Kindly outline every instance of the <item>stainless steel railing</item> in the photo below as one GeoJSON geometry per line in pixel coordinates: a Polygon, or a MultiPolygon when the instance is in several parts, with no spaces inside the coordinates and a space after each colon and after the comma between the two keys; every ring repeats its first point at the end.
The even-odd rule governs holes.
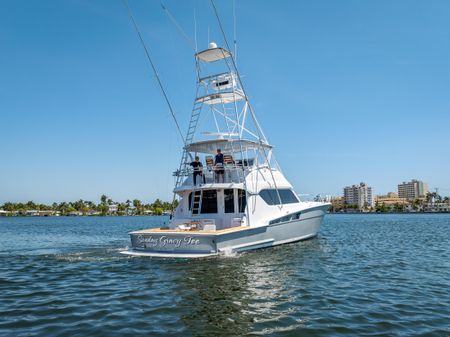
{"type": "MultiPolygon", "coordinates": [[[[199,174],[196,178],[196,184],[199,185],[204,183],[209,184],[218,182],[219,183],[240,183],[244,182],[245,176],[248,171],[248,167],[244,167],[240,165],[230,164],[222,166],[209,167],[205,167],[201,170],[196,171],[202,173],[205,179],[203,182],[203,177],[199,174]],[[224,174],[220,174],[221,171],[224,174]]],[[[181,175],[186,178],[182,185],[185,186],[192,186],[193,182],[194,168],[187,168],[184,170],[174,172],[174,176],[181,175]]]]}

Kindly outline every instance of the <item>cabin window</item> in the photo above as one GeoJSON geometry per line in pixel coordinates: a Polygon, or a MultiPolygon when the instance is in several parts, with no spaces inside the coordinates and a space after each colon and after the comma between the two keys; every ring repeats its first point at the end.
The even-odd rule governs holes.
{"type": "Polygon", "coordinates": [[[201,208],[201,213],[204,214],[218,213],[217,200],[217,191],[215,190],[204,190],[203,193],[201,208]]]}
{"type": "Polygon", "coordinates": [[[225,189],[224,192],[224,206],[225,213],[233,213],[235,212],[234,203],[234,190],[232,189],[225,189]]]}
{"type": "Polygon", "coordinates": [[[244,190],[239,189],[238,192],[238,201],[239,213],[243,213],[245,212],[246,204],[246,194],[244,190]]]}
{"type": "Polygon", "coordinates": [[[259,194],[264,201],[269,205],[279,205],[280,203],[280,199],[282,204],[298,203],[298,199],[295,195],[291,189],[278,189],[278,191],[280,198],[278,196],[277,191],[276,189],[263,189],[265,190],[261,190],[259,194]]]}

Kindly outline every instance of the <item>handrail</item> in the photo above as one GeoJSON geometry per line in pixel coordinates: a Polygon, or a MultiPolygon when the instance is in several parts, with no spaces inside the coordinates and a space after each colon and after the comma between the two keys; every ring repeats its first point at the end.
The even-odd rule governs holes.
{"type": "MultiPolygon", "coordinates": [[[[216,171],[223,170],[223,183],[243,183],[247,174],[252,167],[250,166],[245,166],[232,164],[230,165],[219,166],[211,167],[204,167],[201,171],[206,182],[206,184],[215,183],[216,181],[216,171]]],[[[193,177],[195,172],[201,172],[193,168],[186,168],[186,169],[174,172],[174,176],[179,175],[186,178],[182,184],[184,186],[195,186],[193,183],[193,177]]],[[[197,175],[197,183],[199,184],[204,179],[197,175]]]]}
{"type": "Polygon", "coordinates": [[[198,80],[199,83],[206,82],[204,81],[209,81],[211,79],[217,78],[224,75],[228,75],[228,74],[232,75],[235,73],[229,72],[222,72],[224,73],[215,74],[203,77],[198,80]]]}
{"type": "Polygon", "coordinates": [[[245,171],[251,168],[255,167],[255,165],[251,165],[233,164],[226,164],[222,166],[205,166],[201,169],[194,168],[190,167],[186,167],[185,169],[178,170],[173,172],[173,176],[180,176],[178,175],[186,176],[195,172],[212,172],[220,170],[230,171],[234,170],[245,171]]]}

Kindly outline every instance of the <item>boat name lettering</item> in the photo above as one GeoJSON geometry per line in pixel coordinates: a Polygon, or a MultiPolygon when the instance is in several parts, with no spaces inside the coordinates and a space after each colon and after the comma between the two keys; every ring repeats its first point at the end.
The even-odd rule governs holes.
{"type": "Polygon", "coordinates": [[[187,246],[200,245],[200,240],[195,238],[191,236],[187,236],[180,238],[173,238],[165,236],[158,237],[139,235],[137,239],[139,244],[147,246],[156,247],[163,247],[172,245],[176,247],[187,246]]]}

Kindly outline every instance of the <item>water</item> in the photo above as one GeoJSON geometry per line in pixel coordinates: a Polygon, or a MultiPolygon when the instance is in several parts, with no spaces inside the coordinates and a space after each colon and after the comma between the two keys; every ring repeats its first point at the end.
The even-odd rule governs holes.
{"type": "Polygon", "coordinates": [[[129,244],[127,231],[160,225],[168,218],[146,217],[0,218],[0,336],[235,336],[246,335],[303,336],[450,336],[450,214],[431,215],[327,215],[318,238],[304,242],[227,257],[218,257],[196,260],[179,260],[127,257],[117,253],[129,244]]]}

